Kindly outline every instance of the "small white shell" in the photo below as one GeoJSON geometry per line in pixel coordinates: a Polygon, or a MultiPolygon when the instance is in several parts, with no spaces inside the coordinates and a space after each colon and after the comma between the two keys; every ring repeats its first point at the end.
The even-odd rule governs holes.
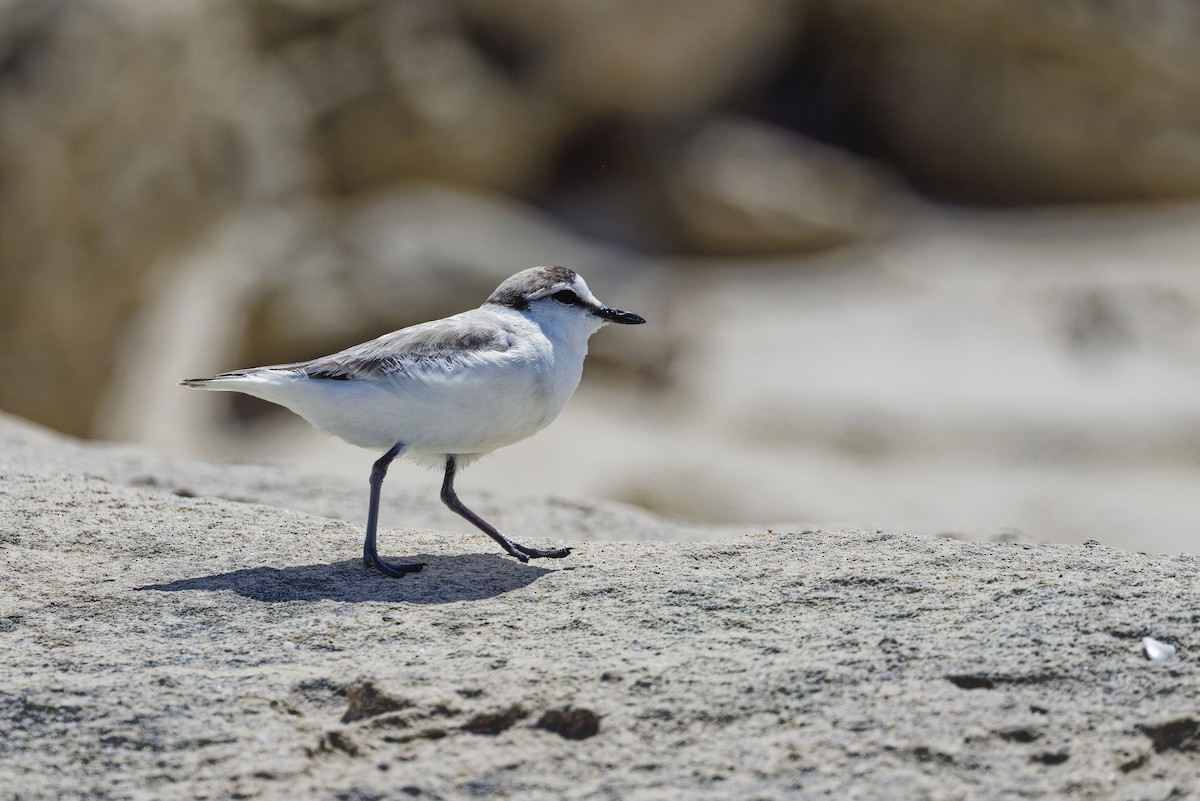
{"type": "Polygon", "coordinates": [[[1145,637],[1142,641],[1144,652],[1147,658],[1156,662],[1165,662],[1171,659],[1176,651],[1176,647],[1149,637],[1145,637]]]}

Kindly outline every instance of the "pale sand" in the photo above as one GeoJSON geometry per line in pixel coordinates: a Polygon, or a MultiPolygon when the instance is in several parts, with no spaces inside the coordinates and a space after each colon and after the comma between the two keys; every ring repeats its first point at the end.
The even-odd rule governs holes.
{"type": "Polygon", "coordinates": [[[425,572],[396,581],[365,572],[359,560],[365,486],[272,467],[185,462],[133,449],[78,444],[0,416],[0,653],[0,799],[314,798],[729,799],[1184,798],[1200,792],[1200,679],[1195,668],[1200,557],[1138,554],[1099,546],[975,543],[887,532],[698,530],[614,505],[487,498],[464,485],[462,494],[505,531],[537,542],[584,540],[567,560],[525,565],[503,556],[487,538],[445,517],[450,534],[424,528],[438,502],[389,485],[381,547],[387,557],[425,560],[425,572]],[[1147,634],[1180,648],[1171,662],[1145,660],[1139,640],[1147,634]]]}

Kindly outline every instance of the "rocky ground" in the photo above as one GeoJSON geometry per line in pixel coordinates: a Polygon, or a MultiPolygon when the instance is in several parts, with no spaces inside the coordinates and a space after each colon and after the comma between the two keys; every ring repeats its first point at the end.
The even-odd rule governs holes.
{"type": "Polygon", "coordinates": [[[576,544],[567,560],[524,565],[501,556],[486,538],[448,517],[431,529],[436,499],[389,486],[382,542],[386,554],[427,562],[424,572],[397,581],[365,572],[358,559],[365,486],[274,467],[169,460],[138,449],[79,444],[8,417],[0,420],[0,551],[5,579],[0,601],[0,799],[298,798],[338,799],[491,797],[533,799],[1013,798],[1168,799],[1200,794],[1200,686],[1194,665],[1200,604],[1200,557],[1138,554],[1092,544],[975,543],[890,532],[694,528],[615,505],[475,496],[479,509],[513,534],[576,544]],[[1167,663],[1147,660],[1140,641],[1149,635],[1179,648],[1167,663]]]}

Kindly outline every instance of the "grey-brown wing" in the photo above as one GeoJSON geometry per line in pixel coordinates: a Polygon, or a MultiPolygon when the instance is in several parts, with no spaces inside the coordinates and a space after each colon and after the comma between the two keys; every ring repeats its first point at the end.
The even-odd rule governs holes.
{"type": "Polygon", "coordinates": [[[511,333],[501,326],[482,324],[482,321],[452,317],[402,329],[325,357],[290,365],[281,365],[275,369],[294,369],[302,371],[310,378],[336,380],[373,379],[428,369],[444,372],[468,361],[471,356],[484,352],[503,352],[513,347],[511,333]]]}

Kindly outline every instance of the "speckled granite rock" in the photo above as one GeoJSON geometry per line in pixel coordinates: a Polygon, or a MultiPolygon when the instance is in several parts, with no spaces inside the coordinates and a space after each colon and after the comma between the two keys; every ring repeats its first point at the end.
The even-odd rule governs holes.
{"type": "MultiPolygon", "coordinates": [[[[483,536],[408,529],[383,532],[384,550],[428,562],[425,572],[396,581],[365,572],[357,558],[360,524],[324,517],[354,491],[276,468],[173,462],[131,449],[79,445],[5,417],[0,420],[0,552],[6,584],[0,598],[0,721],[0,798],[671,798],[1016,798],[1168,798],[1200,792],[1196,612],[1200,607],[1200,559],[1137,554],[1095,546],[972,543],[882,532],[726,531],[714,542],[691,541],[699,532],[621,509],[578,506],[559,536],[574,540],[579,520],[603,521],[570,559],[526,566],[501,556],[483,536]],[[1139,651],[1145,634],[1179,647],[1171,662],[1151,663],[1139,651]],[[632,542],[649,530],[660,542],[632,542]]],[[[509,510],[497,503],[496,521],[510,523],[509,510]]]]}

